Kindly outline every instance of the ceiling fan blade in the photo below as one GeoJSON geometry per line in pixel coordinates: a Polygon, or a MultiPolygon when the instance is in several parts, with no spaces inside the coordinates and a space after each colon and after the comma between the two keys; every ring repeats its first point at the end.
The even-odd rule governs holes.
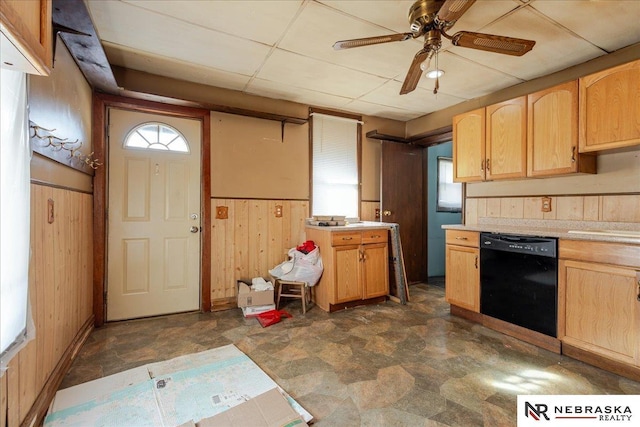
{"type": "Polygon", "coordinates": [[[405,78],[403,85],[401,89],[400,94],[401,95],[411,92],[416,88],[420,78],[422,74],[422,70],[420,64],[433,55],[433,50],[429,49],[422,49],[415,55],[413,61],[405,78]]]}
{"type": "Polygon", "coordinates": [[[439,10],[437,15],[437,19],[441,22],[451,22],[450,27],[456,21],[474,4],[476,0],[446,0],[439,10]]]}
{"type": "Polygon", "coordinates": [[[522,56],[533,48],[536,42],[531,40],[522,39],[495,35],[462,31],[453,35],[451,39],[454,46],[458,46],[481,50],[516,56],[522,56]]]}
{"type": "Polygon", "coordinates": [[[338,41],[332,46],[336,50],[340,50],[345,49],[365,46],[383,43],[399,41],[403,41],[414,38],[414,34],[410,32],[406,33],[392,34],[391,35],[379,36],[364,38],[338,41]]]}

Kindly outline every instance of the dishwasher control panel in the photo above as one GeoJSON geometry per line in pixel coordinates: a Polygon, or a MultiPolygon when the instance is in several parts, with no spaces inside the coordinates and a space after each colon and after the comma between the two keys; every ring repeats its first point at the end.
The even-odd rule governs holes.
{"type": "Polygon", "coordinates": [[[481,248],[520,253],[529,253],[541,256],[556,257],[557,251],[557,238],[537,237],[487,233],[481,233],[480,244],[481,248]]]}

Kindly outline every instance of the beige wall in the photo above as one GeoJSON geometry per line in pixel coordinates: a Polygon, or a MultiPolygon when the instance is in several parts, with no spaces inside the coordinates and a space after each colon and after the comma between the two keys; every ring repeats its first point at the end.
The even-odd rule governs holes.
{"type": "MultiPolygon", "coordinates": [[[[91,136],[92,110],[92,91],[64,44],[59,40],[56,51],[55,65],[50,76],[46,77],[31,75],[29,79],[29,119],[39,126],[49,129],[55,129],[54,135],[69,139],[70,141],[79,140],[83,142],[81,150],[85,155],[92,152],[91,136]]],[[[49,159],[34,153],[31,170],[32,179],[44,182],[85,191],[92,191],[92,180],[90,176],[49,159]]]]}

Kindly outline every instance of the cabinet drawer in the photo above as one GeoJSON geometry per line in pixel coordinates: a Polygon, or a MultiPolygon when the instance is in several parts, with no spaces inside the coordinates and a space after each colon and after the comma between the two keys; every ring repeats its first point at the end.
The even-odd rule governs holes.
{"type": "Polygon", "coordinates": [[[362,232],[362,244],[377,243],[383,243],[388,241],[388,230],[384,229],[377,229],[375,230],[367,230],[362,232]]]}
{"type": "Polygon", "coordinates": [[[332,236],[332,246],[340,246],[347,245],[360,244],[362,239],[362,232],[333,232],[331,238],[332,236]]]}
{"type": "Polygon", "coordinates": [[[450,244],[462,246],[479,247],[479,232],[472,231],[452,230],[446,230],[446,244],[450,244]]]}

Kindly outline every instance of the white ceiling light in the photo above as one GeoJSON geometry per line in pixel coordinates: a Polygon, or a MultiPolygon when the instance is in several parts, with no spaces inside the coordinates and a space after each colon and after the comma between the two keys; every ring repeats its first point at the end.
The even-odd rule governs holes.
{"type": "Polygon", "coordinates": [[[434,69],[436,70],[432,70],[426,73],[426,77],[432,79],[438,78],[442,76],[444,73],[444,71],[439,69],[434,69]]]}

